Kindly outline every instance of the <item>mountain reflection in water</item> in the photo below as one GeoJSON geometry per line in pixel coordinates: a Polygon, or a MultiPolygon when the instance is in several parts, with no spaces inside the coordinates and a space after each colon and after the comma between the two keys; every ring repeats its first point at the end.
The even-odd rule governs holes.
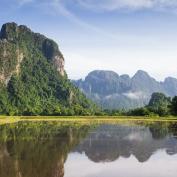
{"type": "MultiPolygon", "coordinates": [[[[169,162],[177,160],[177,141],[176,137],[177,133],[177,125],[174,123],[158,123],[130,125],[117,124],[113,125],[109,124],[89,125],[65,123],[63,124],[55,122],[25,122],[21,123],[0,126],[0,177],[102,177],[109,171],[109,176],[112,177],[126,174],[129,177],[128,172],[130,173],[130,176],[134,176],[135,172],[130,170],[136,163],[140,170],[140,164],[144,164],[145,168],[143,173],[151,167],[146,165],[152,159],[158,159],[160,163],[164,162],[169,169],[162,169],[163,174],[160,173],[158,165],[155,161],[150,162],[156,170],[151,172],[160,176],[167,175],[173,177],[175,177],[177,172],[176,168],[173,168],[173,164],[170,166],[169,162]],[[122,174],[118,169],[117,162],[124,170],[125,174],[122,174]],[[95,173],[87,170],[89,166],[95,169],[95,173]],[[96,172],[98,170],[105,172],[105,174],[96,172]],[[128,170],[126,172],[126,166],[128,170]]],[[[143,176],[151,176],[147,174],[143,176]]]]}

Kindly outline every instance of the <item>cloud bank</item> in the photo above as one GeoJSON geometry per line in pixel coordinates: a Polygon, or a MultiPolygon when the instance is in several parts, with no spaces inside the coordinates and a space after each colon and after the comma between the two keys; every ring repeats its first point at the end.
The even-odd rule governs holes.
{"type": "Polygon", "coordinates": [[[177,9],[177,0],[76,0],[80,5],[86,8],[91,9],[98,10],[111,11],[122,10],[120,9],[133,10],[149,9],[158,10],[177,9]]]}
{"type": "Polygon", "coordinates": [[[21,6],[25,4],[34,2],[34,0],[17,0],[17,3],[21,6]]]}
{"type": "Polygon", "coordinates": [[[66,4],[70,4],[74,3],[74,4],[79,6],[83,8],[86,8],[92,10],[110,11],[123,10],[139,10],[143,9],[162,10],[177,10],[177,0],[16,0],[18,3],[23,4],[31,2],[33,2],[41,4],[45,3],[49,4],[53,4],[57,5],[60,4],[60,6],[65,6],[66,4]]]}

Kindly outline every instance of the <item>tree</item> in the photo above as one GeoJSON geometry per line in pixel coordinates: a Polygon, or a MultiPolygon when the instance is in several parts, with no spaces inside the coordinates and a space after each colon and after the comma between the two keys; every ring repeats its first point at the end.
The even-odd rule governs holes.
{"type": "Polygon", "coordinates": [[[164,116],[169,114],[170,112],[171,98],[169,97],[165,97],[167,96],[162,93],[155,92],[157,93],[153,93],[151,97],[150,101],[147,107],[148,107],[149,110],[159,115],[160,116],[164,116]]]}
{"type": "Polygon", "coordinates": [[[173,115],[177,115],[177,96],[176,96],[172,99],[171,110],[171,111],[173,115]]]}
{"type": "Polygon", "coordinates": [[[145,107],[141,107],[143,108],[138,108],[131,110],[128,114],[128,115],[135,116],[147,116],[151,115],[150,111],[145,107]]]}

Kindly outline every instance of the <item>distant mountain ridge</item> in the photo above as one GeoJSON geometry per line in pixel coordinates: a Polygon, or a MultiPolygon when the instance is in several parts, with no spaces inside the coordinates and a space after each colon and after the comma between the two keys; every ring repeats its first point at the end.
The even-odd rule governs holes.
{"type": "Polygon", "coordinates": [[[129,109],[139,107],[147,105],[153,92],[160,92],[165,94],[170,97],[177,95],[177,78],[167,77],[163,82],[159,82],[152,77],[146,72],[142,70],[138,70],[132,78],[126,74],[122,75],[118,75],[117,73],[113,71],[100,70],[96,70],[91,72],[86,76],[85,80],[81,80],[83,79],[72,81],[87,97],[91,99],[104,108],[109,109],[129,109]]]}

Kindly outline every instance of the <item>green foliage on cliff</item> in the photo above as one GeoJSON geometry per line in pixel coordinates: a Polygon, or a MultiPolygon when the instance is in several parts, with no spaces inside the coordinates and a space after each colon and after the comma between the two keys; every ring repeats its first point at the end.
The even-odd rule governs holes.
{"type": "Polygon", "coordinates": [[[62,67],[62,62],[64,62],[63,56],[59,50],[56,43],[42,35],[34,33],[31,30],[24,26],[18,26],[14,23],[4,24],[0,34],[0,82],[1,80],[0,89],[0,114],[13,115],[89,115],[94,114],[97,109],[95,105],[88,100],[86,98],[81,92],[70,83],[64,70],[62,67]]]}

